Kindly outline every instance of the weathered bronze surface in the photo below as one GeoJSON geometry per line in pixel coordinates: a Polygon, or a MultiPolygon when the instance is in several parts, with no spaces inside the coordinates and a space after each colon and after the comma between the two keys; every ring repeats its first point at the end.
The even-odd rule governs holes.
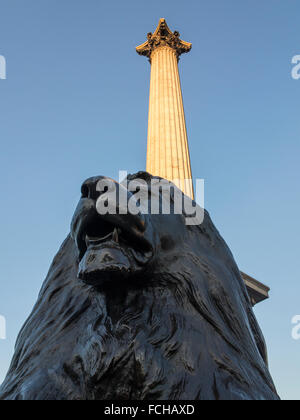
{"type": "MultiPolygon", "coordinates": [[[[268,370],[265,343],[254,315],[245,285],[231,253],[206,212],[204,223],[199,226],[186,226],[183,215],[113,215],[101,216],[96,212],[97,186],[98,177],[87,180],[82,188],[82,196],[73,219],[71,233],[65,241],[54,260],[31,315],[20,332],[11,366],[5,380],[0,389],[0,399],[51,400],[149,399],[232,400],[274,400],[279,399],[268,370]]],[[[141,172],[138,176],[150,182],[152,176],[141,172]]]]}

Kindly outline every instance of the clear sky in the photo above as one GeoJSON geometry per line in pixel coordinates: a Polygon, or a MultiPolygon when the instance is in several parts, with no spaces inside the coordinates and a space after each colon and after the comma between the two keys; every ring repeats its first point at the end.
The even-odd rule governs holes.
{"type": "Polygon", "coordinates": [[[0,52],[7,60],[7,80],[0,80],[0,184],[1,196],[0,219],[0,314],[7,318],[7,340],[0,340],[0,383],[7,371],[17,333],[30,312],[52,259],[69,230],[70,221],[80,193],[81,181],[90,176],[100,174],[117,177],[119,168],[134,172],[145,168],[150,64],[135,53],[135,46],[145,41],[147,32],[154,31],[160,18],[165,17],[171,29],[180,31],[182,39],[193,43],[192,52],[179,60],[194,177],[206,179],[206,206],[219,230],[231,248],[240,268],[271,287],[271,299],[257,306],[255,310],[269,348],[270,369],[282,399],[300,399],[300,341],[292,340],[292,317],[300,313],[300,285],[299,228],[300,82],[291,78],[292,57],[300,53],[300,0],[164,0],[140,1],[64,0],[0,0],[0,52]]]}

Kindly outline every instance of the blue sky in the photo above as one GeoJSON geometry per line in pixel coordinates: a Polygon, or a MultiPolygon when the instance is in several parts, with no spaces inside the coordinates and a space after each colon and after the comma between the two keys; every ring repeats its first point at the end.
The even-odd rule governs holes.
{"type": "Polygon", "coordinates": [[[291,79],[292,57],[300,53],[300,31],[299,26],[300,4],[298,0],[221,0],[165,1],[39,0],[0,0],[0,52],[7,60],[7,80],[0,80],[0,184],[1,192],[0,223],[1,238],[0,243],[0,314],[7,318],[7,341],[0,340],[0,383],[8,367],[17,333],[30,312],[52,259],[69,230],[70,221],[79,196],[81,182],[89,176],[100,174],[117,177],[119,169],[126,169],[132,173],[145,168],[150,67],[146,59],[135,54],[135,46],[145,41],[147,32],[154,31],[160,17],[165,17],[172,30],[179,29],[183,40],[193,42],[193,50],[179,61],[194,177],[206,179],[206,205],[217,227],[231,248],[240,268],[271,287],[271,299],[256,307],[255,312],[262,328],[269,348],[270,369],[282,399],[300,399],[300,341],[291,339],[292,317],[300,313],[300,289],[299,228],[300,81],[291,79]]]}

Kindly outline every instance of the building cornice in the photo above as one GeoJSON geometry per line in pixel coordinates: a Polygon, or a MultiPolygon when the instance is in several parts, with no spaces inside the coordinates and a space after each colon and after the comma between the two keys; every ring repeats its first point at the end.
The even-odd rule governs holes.
{"type": "Polygon", "coordinates": [[[261,302],[269,298],[269,296],[270,288],[252,277],[243,272],[241,272],[242,277],[244,281],[250,297],[252,305],[255,306],[256,304],[261,302]]]}

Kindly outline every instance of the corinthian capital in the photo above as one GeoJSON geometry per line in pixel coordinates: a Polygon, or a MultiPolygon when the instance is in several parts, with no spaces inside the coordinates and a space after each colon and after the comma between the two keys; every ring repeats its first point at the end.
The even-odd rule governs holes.
{"type": "Polygon", "coordinates": [[[136,48],[137,54],[148,57],[151,61],[151,55],[154,50],[160,47],[167,46],[174,50],[178,58],[182,53],[186,53],[190,51],[192,47],[192,44],[179,39],[180,35],[178,31],[172,32],[169,28],[165,20],[166,19],[160,19],[158,26],[154,33],[148,33],[146,42],[136,48]]]}

